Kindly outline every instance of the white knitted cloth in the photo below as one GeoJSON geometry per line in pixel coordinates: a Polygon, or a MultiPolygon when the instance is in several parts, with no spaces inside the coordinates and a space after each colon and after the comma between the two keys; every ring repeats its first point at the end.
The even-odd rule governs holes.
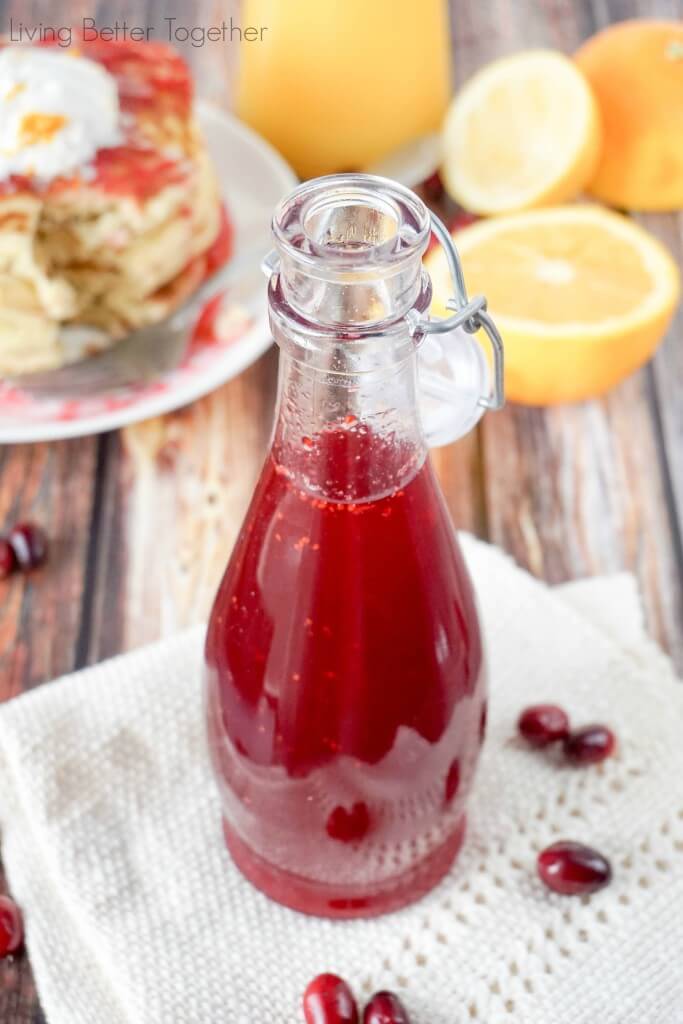
{"type": "Polygon", "coordinates": [[[300,994],[312,975],[330,969],[347,977],[360,996],[380,986],[398,990],[417,1024],[682,1024],[683,1013],[683,695],[665,658],[644,637],[633,580],[624,576],[550,590],[518,569],[494,549],[465,538],[465,551],[478,588],[490,655],[492,696],[489,734],[471,806],[467,841],[455,868],[435,891],[411,908],[371,921],[336,922],[306,918],[270,902],[241,879],[222,845],[219,809],[205,750],[199,681],[200,629],[88,670],[11,702],[0,710],[0,810],[4,856],[11,890],[25,911],[30,956],[49,1024],[301,1024],[300,994]],[[601,766],[572,770],[555,757],[528,750],[515,738],[515,720],[522,706],[547,698],[564,704],[577,724],[599,719],[615,726],[620,753],[601,766]],[[535,852],[561,837],[592,843],[613,860],[614,884],[591,898],[562,897],[548,892],[535,877],[535,852]]]}

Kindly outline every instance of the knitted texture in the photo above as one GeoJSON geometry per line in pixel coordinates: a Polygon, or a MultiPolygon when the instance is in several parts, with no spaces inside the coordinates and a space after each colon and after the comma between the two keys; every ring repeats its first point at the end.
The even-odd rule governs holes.
{"type": "Polygon", "coordinates": [[[49,1024],[301,1024],[300,996],[309,979],[324,969],[346,976],[360,997],[380,987],[398,990],[417,1024],[683,1024],[683,760],[683,694],[665,657],[644,637],[634,582],[624,576],[549,589],[521,571],[496,549],[463,537],[463,546],[478,591],[489,655],[491,690],[489,733],[471,802],[467,840],[457,863],[439,887],[411,908],[369,921],[335,922],[304,917],[270,902],[241,878],[223,846],[218,802],[205,746],[200,677],[202,630],[197,629],[74,675],[0,708],[0,816],[5,864],[12,893],[25,910],[28,948],[49,1024]],[[515,721],[522,706],[547,699],[564,704],[576,724],[603,720],[618,732],[618,754],[601,765],[580,769],[563,765],[560,753],[531,751],[515,735],[515,721]],[[548,892],[536,877],[536,852],[561,837],[587,842],[611,858],[615,875],[611,886],[589,898],[564,897],[548,892]]]}

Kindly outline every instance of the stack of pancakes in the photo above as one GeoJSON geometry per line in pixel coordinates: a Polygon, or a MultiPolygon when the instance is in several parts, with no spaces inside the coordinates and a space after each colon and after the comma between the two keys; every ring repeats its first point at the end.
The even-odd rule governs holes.
{"type": "Polygon", "coordinates": [[[0,182],[0,374],[9,375],[58,366],[68,358],[60,336],[65,328],[83,324],[82,335],[87,338],[87,328],[97,328],[97,345],[121,336],[133,328],[161,320],[196,288],[206,274],[207,256],[221,229],[221,204],[215,175],[192,110],[192,83],[186,65],[175,51],[155,43],[107,43],[96,41],[63,55],[63,60],[92,60],[103,66],[116,82],[120,113],[120,144],[98,150],[89,163],[66,176],[45,180],[27,174],[11,176],[0,182]]]}

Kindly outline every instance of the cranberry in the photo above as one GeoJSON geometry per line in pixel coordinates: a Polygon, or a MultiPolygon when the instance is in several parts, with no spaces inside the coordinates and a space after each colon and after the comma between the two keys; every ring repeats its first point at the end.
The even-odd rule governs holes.
{"type": "Polygon", "coordinates": [[[8,540],[0,537],[0,579],[5,579],[13,572],[16,567],[16,558],[12,547],[8,540]]]}
{"type": "Polygon", "coordinates": [[[613,753],[616,745],[616,738],[612,730],[605,726],[597,724],[593,724],[582,728],[572,733],[565,739],[564,748],[566,757],[571,761],[577,764],[592,764],[601,762],[613,753]]]}
{"type": "Polygon", "coordinates": [[[23,923],[21,913],[15,902],[7,896],[0,896],[0,957],[4,958],[16,952],[21,946],[23,942],[23,923]]]}
{"type": "Polygon", "coordinates": [[[430,236],[428,244],[424,254],[425,257],[440,245],[439,241],[436,235],[432,232],[430,236]]]}
{"type": "MultiPolygon", "coordinates": [[[[453,234],[471,225],[479,220],[477,216],[464,211],[459,211],[448,220],[447,225],[450,233],[453,234]]],[[[425,255],[429,253],[440,244],[436,235],[432,233],[426,250],[425,255]]]]}
{"type": "Polygon", "coordinates": [[[609,861],[597,851],[580,843],[564,840],[554,843],[539,854],[537,864],[540,879],[553,891],[566,895],[580,895],[594,893],[611,882],[612,873],[609,861]]]}
{"type": "Polygon", "coordinates": [[[448,222],[448,227],[451,234],[461,230],[477,222],[480,218],[476,215],[463,210],[460,210],[451,217],[448,222]]]}
{"type": "Polygon", "coordinates": [[[307,1024],[358,1024],[358,1010],[350,988],[344,980],[331,973],[323,973],[314,978],[309,984],[304,992],[303,1001],[304,1016],[307,1024]]]}
{"type": "Polygon", "coordinates": [[[438,171],[436,171],[421,183],[421,189],[426,199],[433,202],[437,202],[444,196],[444,188],[442,180],[438,171]]]}
{"type": "Polygon", "coordinates": [[[523,711],[518,720],[518,729],[520,733],[527,742],[536,747],[544,747],[560,740],[566,739],[569,734],[569,720],[565,711],[558,706],[547,704],[539,704],[527,708],[523,711]]]}
{"type": "Polygon", "coordinates": [[[39,525],[29,522],[24,522],[14,526],[9,535],[9,542],[13,549],[18,567],[21,571],[29,571],[43,565],[47,558],[48,548],[47,536],[44,531],[39,525]]]}
{"type": "Polygon", "coordinates": [[[345,842],[358,840],[364,837],[370,827],[370,818],[368,808],[364,802],[355,802],[349,811],[340,805],[334,808],[328,817],[326,824],[326,831],[331,838],[345,842]]]}
{"type": "Polygon", "coordinates": [[[396,995],[387,991],[381,991],[374,994],[366,1006],[363,1015],[363,1024],[410,1024],[409,1016],[403,1005],[396,995]]]}

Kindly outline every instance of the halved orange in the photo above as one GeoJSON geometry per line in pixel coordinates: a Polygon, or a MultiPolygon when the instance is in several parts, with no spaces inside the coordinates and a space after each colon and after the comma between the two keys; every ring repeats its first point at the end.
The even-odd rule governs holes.
{"type": "Polygon", "coordinates": [[[575,63],[554,50],[525,51],[489,64],[474,75],[455,96],[444,123],[442,178],[449,194],[468,210],[487,215],[563,202],[578,195],[594,174],[602,141],[599,115],[592,91],[575,63]]]}
{"type": "MultiPolygon", "coordinates": [[[[509,399],[531,405],[543,405],[583,399],[603,393],[648,359],[666,331],[681,291],[678,269],[665,248],[650,234],[626,218],[594,205],[569,205],[503,216],[479,222],[456,233],[455,242],[460,254],[470,295],[484,294],[504,339],[506,360],[506,392],[509,399]]],[[[434,283],[433,313],[444,316],[451,288],[443,249],[433,250],[424,260],[434,283]]]]}

